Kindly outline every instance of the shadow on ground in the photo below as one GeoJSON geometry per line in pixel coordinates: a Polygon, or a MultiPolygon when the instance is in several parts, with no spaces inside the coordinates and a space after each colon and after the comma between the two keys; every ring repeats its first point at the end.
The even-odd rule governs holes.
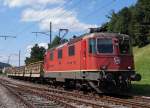
{"type": "Polygon", "coordinates": [[[133,84],[133,86],[132,91],[131,89],[132,94],[146,96],[150,96],[150,84],[133,84]]]}

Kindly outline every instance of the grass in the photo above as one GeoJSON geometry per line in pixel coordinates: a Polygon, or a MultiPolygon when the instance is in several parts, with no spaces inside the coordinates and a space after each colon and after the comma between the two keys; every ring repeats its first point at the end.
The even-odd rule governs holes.
{"type": "Polygon", "coordinates": [[[139,82],[135,82],[133,85],[133,89],[134,93],[142,95],[146,95],[150,96],[150,45],[148,45],[142,48],[135,47],[133,50],[134,54],[135,67],[136,71],[142,75],[142,80],[139,82]]]}

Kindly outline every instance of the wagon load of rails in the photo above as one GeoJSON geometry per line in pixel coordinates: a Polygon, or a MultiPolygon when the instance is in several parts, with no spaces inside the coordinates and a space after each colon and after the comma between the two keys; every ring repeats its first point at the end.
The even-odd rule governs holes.
{"type": "Polygon", "coordinates": [[[39,62],[32,63],[28,65],[24,66],[16,67],[10,67],[5,69],[5,71],[9,77],[10,76],[14,77],[12,76],[17,77],[42,77],[43,75],[43,61],[39,61],[39,62]]]}
{"type": "Polygon", "coordinates": [[[129,90],[132,84],[130,83],[133,81],[141,81],[141,75],[136,73],[134,66],[134,60],[131,44],[131,40],[130,36],[124,34],[112,33],[91,32],[78,37],[74,37],[67,42],[66,42],[47,50],[44,56],[44,61],[34,63],[21,67],[12,68],[11,70],[9,67],[7,75],[11,77],[15,77],[34,78],[42,78],[48,80],[51,82],[59,84],[63,84],[62,86],[66,88],[77,89],[89,89],[94,90],[98,92],[125,92],[129,90]]]}

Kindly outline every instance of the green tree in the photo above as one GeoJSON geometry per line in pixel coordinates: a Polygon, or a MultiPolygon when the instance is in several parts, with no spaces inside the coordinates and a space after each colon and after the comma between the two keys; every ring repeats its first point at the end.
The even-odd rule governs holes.
{"type": "Polygon", "coordinates": [[[38,44],[35,44],[35,46],[31,48],[31,52],[30,55],[31,53],[30,57],[26,57],[25,63],[27,64],[39,61],[42,61],[44,59],[44,55],[46,51],[46,49],[42,47],[39,47],[38,44]]]}
{"type": "Polygon", "coordinates": [[[130,7],[126,7],[122,9],[118,12],[116,14],[113,10],[110,16],[108,16],[109,20],[109,22],[107,24],[107,31],[110,32],[115,32],[120,33],[127,34],[132,37],[133,43],[133,45],[138,45],[139,47],[146,46],[144,45],[148,44],[150,37],[150,0],[138,0],[136,4],[135,5],[130,7]]]}
{"type": "Polygon", "coordinates": [[[129,34],[129,30],[128,29],[129,23],[127,22],[130,22],[131,18],[131,14],[130,10],[126,7],[124,8],[120,11],[118,13],[112,12],[111,17],[109,17],[110,19],[110,21],[108,25],[108,31],[113,32],[121,33],[125,34],[129,34]]]}
{"type": "Polygon", "coordinates": [[[136,14],[136,19],[139,24],[137,28],[138,28],[137,36],[138,42],[138,46],[141,47],[146,45],[147,43],[148,45],[148,38],[150,33],[149,29],[150,31],[150,1],[148,0],[138,0],[138,1],[135,7],[137,11],[136,14]]]}
{"type": "Polygon", "coordinates": [[[54,47],[60,44],[61,42],[61,38],[59,36],[55,36],[55,37],[51,44],[47,45],[49,46],[49,49],[54,47]]]}
{"type": "Polygon", "coordinates": [[[54,47],[60,44],[68,41],[67,39],[62,39],[58,36],[55,36],[55,37],[51,44],[47,45],[49,46],[49,49],[54,47]]]}
{"type": "Polygon", "coordinates": [[[113,11],[112,11],[111,15],[106,18],[109,18],[110,20],[108,23],[108,28],[107,28],[109,32],[115,32],[114,28],[116,24],[118,18],[117,14],[113,11]]]}

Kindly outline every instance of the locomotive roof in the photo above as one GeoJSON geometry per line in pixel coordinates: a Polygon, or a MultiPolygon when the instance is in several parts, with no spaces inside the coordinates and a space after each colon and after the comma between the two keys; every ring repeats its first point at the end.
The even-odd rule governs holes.
{"type": "Polygon", "coordinates": [[[129,38],[129,36],[125,34],[115,33],[104,33],[100,32],[102,33],[90,33],[85,35],[85,37],[93,36],[104,37],[110,37],[123,38],[129,38]]]}
{"type": "Polygon", "coordinates": [[[113,37],[121,39],[128,38],[129,38],[129,36],[125,34],[115,33],[105,33],[102,32],[98,33],[87,33],[79,36],[71,39],[67,42],[60,44],[48,50],[52,50],[56,48],[60,48],[67,44],[69,45],[79,41],[83,39],[84,39],[96,36],[101,37],[113,37]]]}

